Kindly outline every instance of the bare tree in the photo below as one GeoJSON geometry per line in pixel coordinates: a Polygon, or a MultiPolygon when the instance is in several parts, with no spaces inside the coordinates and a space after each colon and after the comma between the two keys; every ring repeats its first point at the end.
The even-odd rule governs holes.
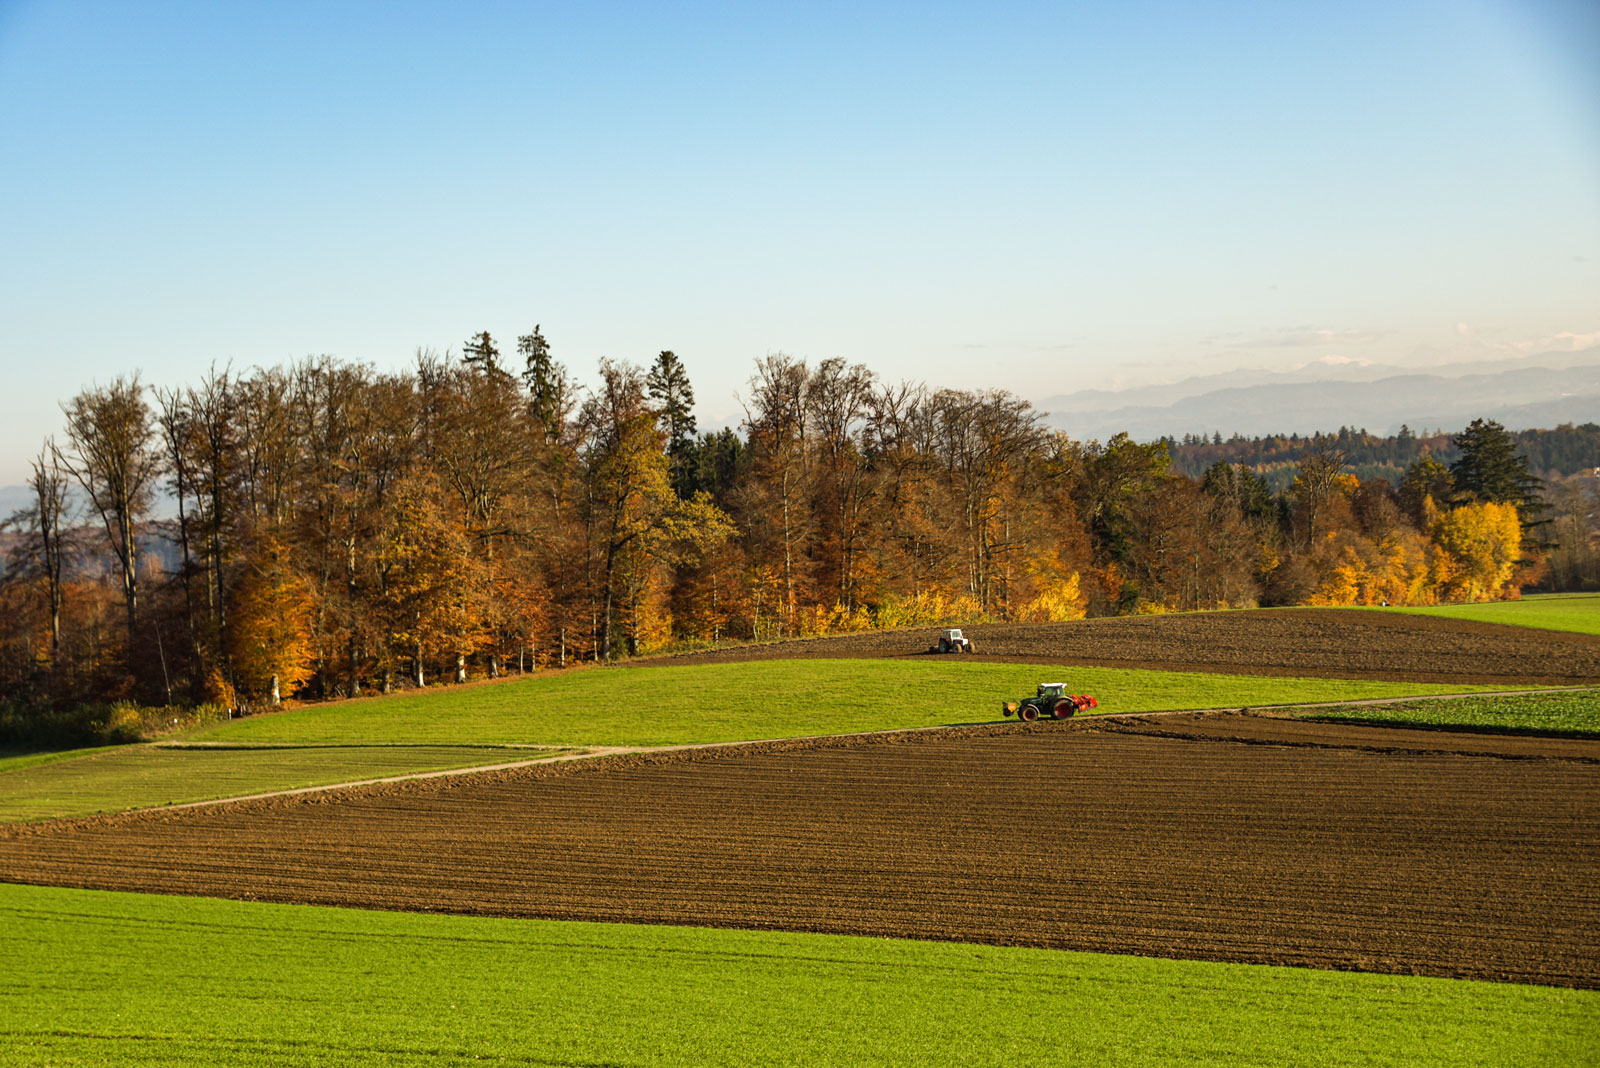
{"type": "Polygon", "coordinates": [[[806,414],[814,429],[821,494],[825,498],[829,563],[836,579],[835,588],[839,604],[848,610],[855,609],[855,557],[864,522],[863,507],[870,494],[869,463],[860,438],[874,399],[875,376],[862,364],[848,365],[843,359],[825,359],[810,376],[805,397],[806,414]]]}
{"type": "Polygon", "coordinates": [[[32,505],[13,514],[2,525],[21,529],[25,539],[14,551],[7,575],[43,582],[50,616],[52,664],[59,658],[61,642],[61,620],[64,597],[63,574],[68,548],[64,535],[70,510],[69,479],[59,462],[52,442],[48,442],[32,462],[26,484],[31,493],[32,505]]]}
{"type": "Polygon", "coordinates": [[[1345,453],[1334,445],[1320,444],[1307,451],[1299,463],[1296,478],[1290,492],[1296,506],[1297,518],[1303,526],[1306,547],[1312,546],[1326,522],[1326,513],[1339,495],[1339,482],[1345,466],[1345,453]]]}
{"type": "Polygon", "coordinates": [[[981,605],[987,607],[994,598],[993,572],[996,555],[1010,550],[1010,542],[1002,518],[1002,490],[1043,440],[1038,413],[1025,401],[999,389],[979,392],[942,390],[932,398],[938,433],[937,445],[960,501],[962,525],[967,537],[968,589],[981,605]]]}
{"type": "Polygon", "coordinates": [[[755,375],[750,379],[751,399],[746,408],[745,426],[756,454],[757,473],[775,495],[779,517],[785,626],[792,630],[796,601],[796,550],[802,531],[809,525],[802,509],[809,475],[806,404],[809,376],[805,362],[782,354],[772,354],[758,361],[755,375]]]}
{"type": "Polygon", "coordinates": [[[109,386],[86,389],[63,406],[70,451],[62,454],[63,465],[82,486],[95,513],[100,516],[112,551],[119,562],[128,633],[127,660],[130,670],[134,667],[138,612],[138,526],[149,510],[153,484],[159,469],[159,456],[153,447],[154,429],[137,373],[130,378],[118,377],[109,386]]]}

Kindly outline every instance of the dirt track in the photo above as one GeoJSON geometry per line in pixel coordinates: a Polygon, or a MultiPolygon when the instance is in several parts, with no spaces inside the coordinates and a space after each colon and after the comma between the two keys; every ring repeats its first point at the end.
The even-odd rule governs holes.
{"type": "MultiPolygon", "coordinates": [[[[1510,686],[1600,683],[1600,636],[1540,630],[1408,614],[1329,609],[1279,609],[1139,617],[1121,617],[1052,624],[988,624],[965,628],[978,651],[974,659],[1276,675],[1291,675],[1510,686]]],[[[657,664],[710,663],[762,659],[925,656],[937,629],[865,633],[686,654],[645,662],[657,664]]]]}
{"type": "Polygon", "coordinates": [[[0,828],[0,879],[413,910],[834,931],[1600,987],[1600,743],[1295,723],[1245,716],[1180,717],[988,728],[627,757],[167,813],[0,828]]]}

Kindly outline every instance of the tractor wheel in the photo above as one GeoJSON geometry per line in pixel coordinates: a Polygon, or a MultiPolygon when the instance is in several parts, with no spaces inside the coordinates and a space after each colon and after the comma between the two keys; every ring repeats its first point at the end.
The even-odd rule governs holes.
{"type": "Polygon", "coordinates": [[[964,645],[963,651],[970,654],[976,652],[973,644],[969,641],[964,645]]]}
{"type": "Polygon", "coordinates": [[[1031,704],[1024,704],[1019,708],[1018,713],[1019,718],[1026,722],[1033,722],[1037,720],[1039,715],[1039,709],[1037,705],[1031,704]]]}
{"type": "Polygon", "coordinates": [[[937,651],[941,654],[947,653],[949,649],[948,643],[942,639],[938,642],[937,651]]]}
{"type": "Polygon", "coordinates": [[[1052,710],[1053,719],[1061,720],[1070,718],[1079,708],[1074,698],[1062,698],[1055,703],[1052,710]]]}

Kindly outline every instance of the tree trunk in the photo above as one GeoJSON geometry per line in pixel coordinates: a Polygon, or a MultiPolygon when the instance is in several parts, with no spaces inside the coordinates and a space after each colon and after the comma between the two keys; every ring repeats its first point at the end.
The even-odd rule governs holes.
{"type": "Polygon", "coordinates": [[[271,676],[270,691],[270,703],[274,706],[280,705],[281,701],[279,681],[279,677],[276,673],[271,676]]]}
{"type": "Polygon", "coordinates": [[[603,614],[599,639],[600,649],[597,649],[597,660],[602,656],[608,663],[611,658],[611,640],[613,616],[613,597],[614,571],[616,551],[614,537],[612,543],[608,545],[604,570],[605,593],[603,614]]]}
{"type": "Polygon", "coordinates": [[[467,682],[467,673],[465,655],[458,653],[456,659],[455,682],[459,684],[467,682]]]}
{"type": "Polygon", "coordinates": [[[414,680],[417,687],[421,688],[425,687],[425,680],[422,649],[420,642],[415,646],[414,665],[414,680]]]}

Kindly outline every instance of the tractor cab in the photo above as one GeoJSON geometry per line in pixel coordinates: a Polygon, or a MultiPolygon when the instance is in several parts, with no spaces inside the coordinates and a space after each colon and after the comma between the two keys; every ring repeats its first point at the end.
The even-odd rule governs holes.
{"type": "Polygon", "coordinates": [[[1038,687],[1037,697],[1041,699],[1060,699],[1065,693],[1066,683],[1041,683],[1038,687]]]}
{"type": "Polygon", "coordinates": [[[935,653],[970,653],[974,651],[971,640],[964,637],[963,632],[960,628],[946,628],[941,630],[938,640],[929,651],[935,653]]]}

